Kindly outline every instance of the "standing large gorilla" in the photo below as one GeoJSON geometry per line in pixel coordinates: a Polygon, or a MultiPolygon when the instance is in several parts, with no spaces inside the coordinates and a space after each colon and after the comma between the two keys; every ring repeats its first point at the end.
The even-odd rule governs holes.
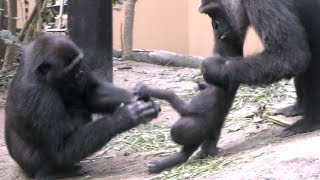
{"type": "Polygon", "coordinates": [[[320,1],[316,0],[202,0],[200,12],[208,14],[212,19],[212,23],[215,33],[216,47],[215,51],[222,56],[211,57],[204,61],[202,69],[204,77],[206,81],[213,84],[240,83],[250,85],[263,85],[270,84],[285,78],[288,79],[294,77],[297,94],[297,104],[287,108],[279,112],[288,115],[303,113],[304,117],[283,132],[281,136],[285,136],[312,131],[320,128],[320,95],[316,94],[320,91],[320,26],[318,19],[320,16],[320,1]],[[249,25],[253,26],[262,40],[265,50],[261,53],[245,58],[242,55],[242,48],[247,29],[249,25]]]}
{"type": "Polygon", "coordinates": [[[83,61],[82,51],[68,38],[61,36],[50,36],[46,35],[39,38],[26,46],[20,66],[10,87],[6,106],[5,133],[5,140],[11,157],[15,160],[28,176],[38,179],[51,179],[82,175],[83,171],[76,163],[98,150],[116,135],[151,119],[157,115],[153,102],[137,101],[131,93],[106,82],[102,82],[92,75],[83,61]],[[93,121],[91,117],[93,113],[105,113],[109,115],[93,121]]]}

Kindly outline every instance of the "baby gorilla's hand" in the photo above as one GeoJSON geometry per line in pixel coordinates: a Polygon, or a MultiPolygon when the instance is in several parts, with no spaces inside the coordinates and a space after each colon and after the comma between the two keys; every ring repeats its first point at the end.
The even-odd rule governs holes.
{"type": "Polygon", "coordinates": [[[222,56],[218,55],[216,56],[210,57],[204,60],[202,66],[201,70],[203,74],[203,76],[206,81],[207,82],[211,84],[222,85],[227,83],[227,80],[225,76],[224,75],[224,67],[226,62],[224,58],[222,56]]]}
{"type": "Polygon", "coordinates": [[[208,87],[211,86],[205,82],[201,81],[197,81],[198,89],[199,90],[204,90],[208,87]]]}
{"type": "Polygon", "coordinates": [[[148,87],[142,82],[138,82],[135,87],[134,89],[134,93],[140,97],[142,99],[149,99],[148,87]]]}

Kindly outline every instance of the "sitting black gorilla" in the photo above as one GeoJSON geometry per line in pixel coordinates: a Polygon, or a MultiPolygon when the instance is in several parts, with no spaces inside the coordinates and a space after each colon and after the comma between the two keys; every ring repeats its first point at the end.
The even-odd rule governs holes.
{"type": "Polygon", "coordinates": [[[82,60],[83,56],[79,48],[68,38],[61,36],[50,36],[46,35],[39,38],[27,45],[24,51],[20,66],[11,84],[6,104],[5,135],[6,144],[10,154],[28,176],[40,179],[59,178],[80,175],[85,172],[77,165],[79,161],[97,151],[112,138],[120,133],[150,120],[158,114],[155,103],[135,100],[134,95],[124,89],[118,88],[109,83],[100,81],[92,75],[82,60]],[[108,115],[96,120],[92,121],[92,113],[107,113],[108,115]]]}
{"type": "Polygon", "coordinates": [[[211,17],[215,36],[215,53],[222,55],[205,60],[202,67],[204,79],[209,83],[214,84],[230,84],[238,83],[250,85],[266,85],[280,80],[285,78],[288,79],[294,77],[297,95],[297,104],[283,110],[277,113],[289,116],[303,113],[304,117],[286,130],[280,135],[284,137],[298,133],[313,131],[320,128],[320,112],[317,107],[320,107],[320,98],[317,94],[320,90],[320,64],[318,58],[320,58],[320,38],[319,34],[320,30],[320,26],[317,19],[320,15],[320,2],[309,0],[302,1],[290,0],[234,0],[230,1],[222,0],[203,0],[200,8],[200,12],[207,14],[211,17]],[[262,40],[265,50],[261,53],[244,58],[242,55],[242,48],[247,29],[250,24],[256,31],[262,40]]]}
{"type": "Polygon", "coordinates": [[[209,155],[214,156],[218,152],[217,143],[219,139],[222,126],[234,99],[234,94],[238,87],[238,85],[223,87],[209,85],[205,83],[199,83],[200,93],[195,96],[191,99],[190,103],[186,103],[176,95],[173,91],[150,88],[141,83],[136,85],[136,91],[141,97],[145,98],[152,97],[168,101],[171,105],[181,116],[179,120],[171,127],[171,135],[174,142],[183,146],[181,151],[161,161],[151,161],[147,163],[148,171],[151,173],[158,173],[164,170],[180,164],[187,161],[189,158],[198,148],[201,145],[200,157],[205,157],[209,155]]]}

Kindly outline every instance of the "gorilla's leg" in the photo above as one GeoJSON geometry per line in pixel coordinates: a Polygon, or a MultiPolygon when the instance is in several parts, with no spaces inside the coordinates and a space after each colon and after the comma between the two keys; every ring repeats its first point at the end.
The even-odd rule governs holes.
{"type": "Polygon", "coordinates": [[[296,102],[295,104],[284,108],[280,109],[273,114],[278,115],[283,115],[287,117],[292,117],[294,116],[303,115],[304,111],[304,106],[305,106],[304,102],[303,97],[305,93],[303,92],[304,82],[298,78],[302,78],[298,76],[298,77],[295,78],[294,81],[296,92],[297,97],[296,102]]]}
{"type": "Polygon", "coordinates": [[[320,97],[315,96],[316,92],[320,92],[320,86],[319,79],[320,73],[316,68],[320,67],[320,62],[313,60],[311,65],[307,72],[306,72],[300,76],[297,80],[297,84],[299,84],[303,93],[303,96],[299,96],[301,97],[301,102],[303,103],[305,111],[304,112],[304,117],[300,120],[295,123],[291,126],[283,131],[280,135],[281,137],[285,137],[290,136],[295,134],[299,134],[314,131],[320,128],[320,113],[319,109],[320,105],[320,97]]]}
{"type": "Polygon", "coordinates": [[[219,138],[219,137],[217,138],[211,138],[207,139],[203,142],[201,146],[201,150],[198,152],[197,156],[202,159],[202,158],[206,158],[206,157],[210,156],[214,157],[218,153],[219,149],[217,146],[217,145],[219,138]]]}
{"type": "Polygon", "coordinates": [[[143,97],[151,97],[159,99],[168,101],[171,105],[178,113],[182,115],[192,111],[192,109],[189,104],[185,103],[176,93],[170,90],[166,90],[158,89],[151,88],[145,85],[141,82],[137,84],[135,88],[136,93],[143,97]]]}
{"type": "Polygon", "coordinates": [[[200,158],[205,158],[210,155],[210,156],[214,156],[218,154],[219,148],[217,146],[220,136],[223,123],[221,123],[217,129],[212,133],[209,135],[208,139],[207,139],[202,143],[201,148],[201,149],[197,155],[200,158]]]}
{"type": "Polygon", "coordinates": [[[183,163],[187,161],[191,155],[195,152],[200,145],[199,143],[198,145],[188,146],[189,147],[184,146],[181,151],[163,160],[159,161],[149,161],[146,165],[148,169],[149,173],[159,173],[166,169],[168,169],[183,163]]]}

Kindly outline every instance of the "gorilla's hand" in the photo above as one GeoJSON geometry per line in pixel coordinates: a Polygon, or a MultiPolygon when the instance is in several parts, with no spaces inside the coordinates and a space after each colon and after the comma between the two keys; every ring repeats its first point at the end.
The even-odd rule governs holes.
{"type": "Polygon", "coordinates": [[[196,82],[198,86],[198,90],[203,90],[210,86],[210,85],[205,82],[201,81],[198,81],[196,82]]]}
{"type": "Polygon", "coordinates": [[[157,105],[152,101],[150,101],[146,102],[142,100],[139,100],[126,105],[123,105],[117,109],[117,111],[113,114],[113,118],[118,120],[120,124],[121,123],[127,123],[132,125],[132,127],[133,127],[142,123],[146,123],[158,116],[159,110],[158,108],[157,110],[158,105],[157,105]]]}
{"type": "Polygon", "coordinates": [[[158,114],[160,111],[158,107],[159,107],[155,102],[151,100],[147,101],[140,100],[127,105],[126,107],[130,115],[135,122],[136,124],[145,123],[149,122],[150,121],[154,118],[158,116],[158,114]]]}
{"type": "Polygon", "coordinates": [[[203,61],[201,70],[205,81],[211,84],[218,85],[224,85],[228,83],[228,80],[226,76],[224,76],[224,67],[226,63],[225,59],[221,56],[219,55],[218,55],[211,57],[207,58],[203,61]]]}
{"type": "Polygon", "coordinates": [[[142,82],[138,82],[135,87],[134,89],[134,93],[140,97],[142,99],[147,99],[145,98],[149,99],[150,97],[149,93],[148,92],[148,87],[142,82]]]}
{"type": "Polygon", "coordinates": [[[152,103],[154,108],[158,113],[161,112],[161,107],[156,103],[155,102],[150,96],[149,90],[150,91],[148,86],[147,86],[142,82],[138,82],[135,87],[134,89],[134,93],[136,97],[137,100],[142,100],[146,102],[150,102],[152,103]]]}

